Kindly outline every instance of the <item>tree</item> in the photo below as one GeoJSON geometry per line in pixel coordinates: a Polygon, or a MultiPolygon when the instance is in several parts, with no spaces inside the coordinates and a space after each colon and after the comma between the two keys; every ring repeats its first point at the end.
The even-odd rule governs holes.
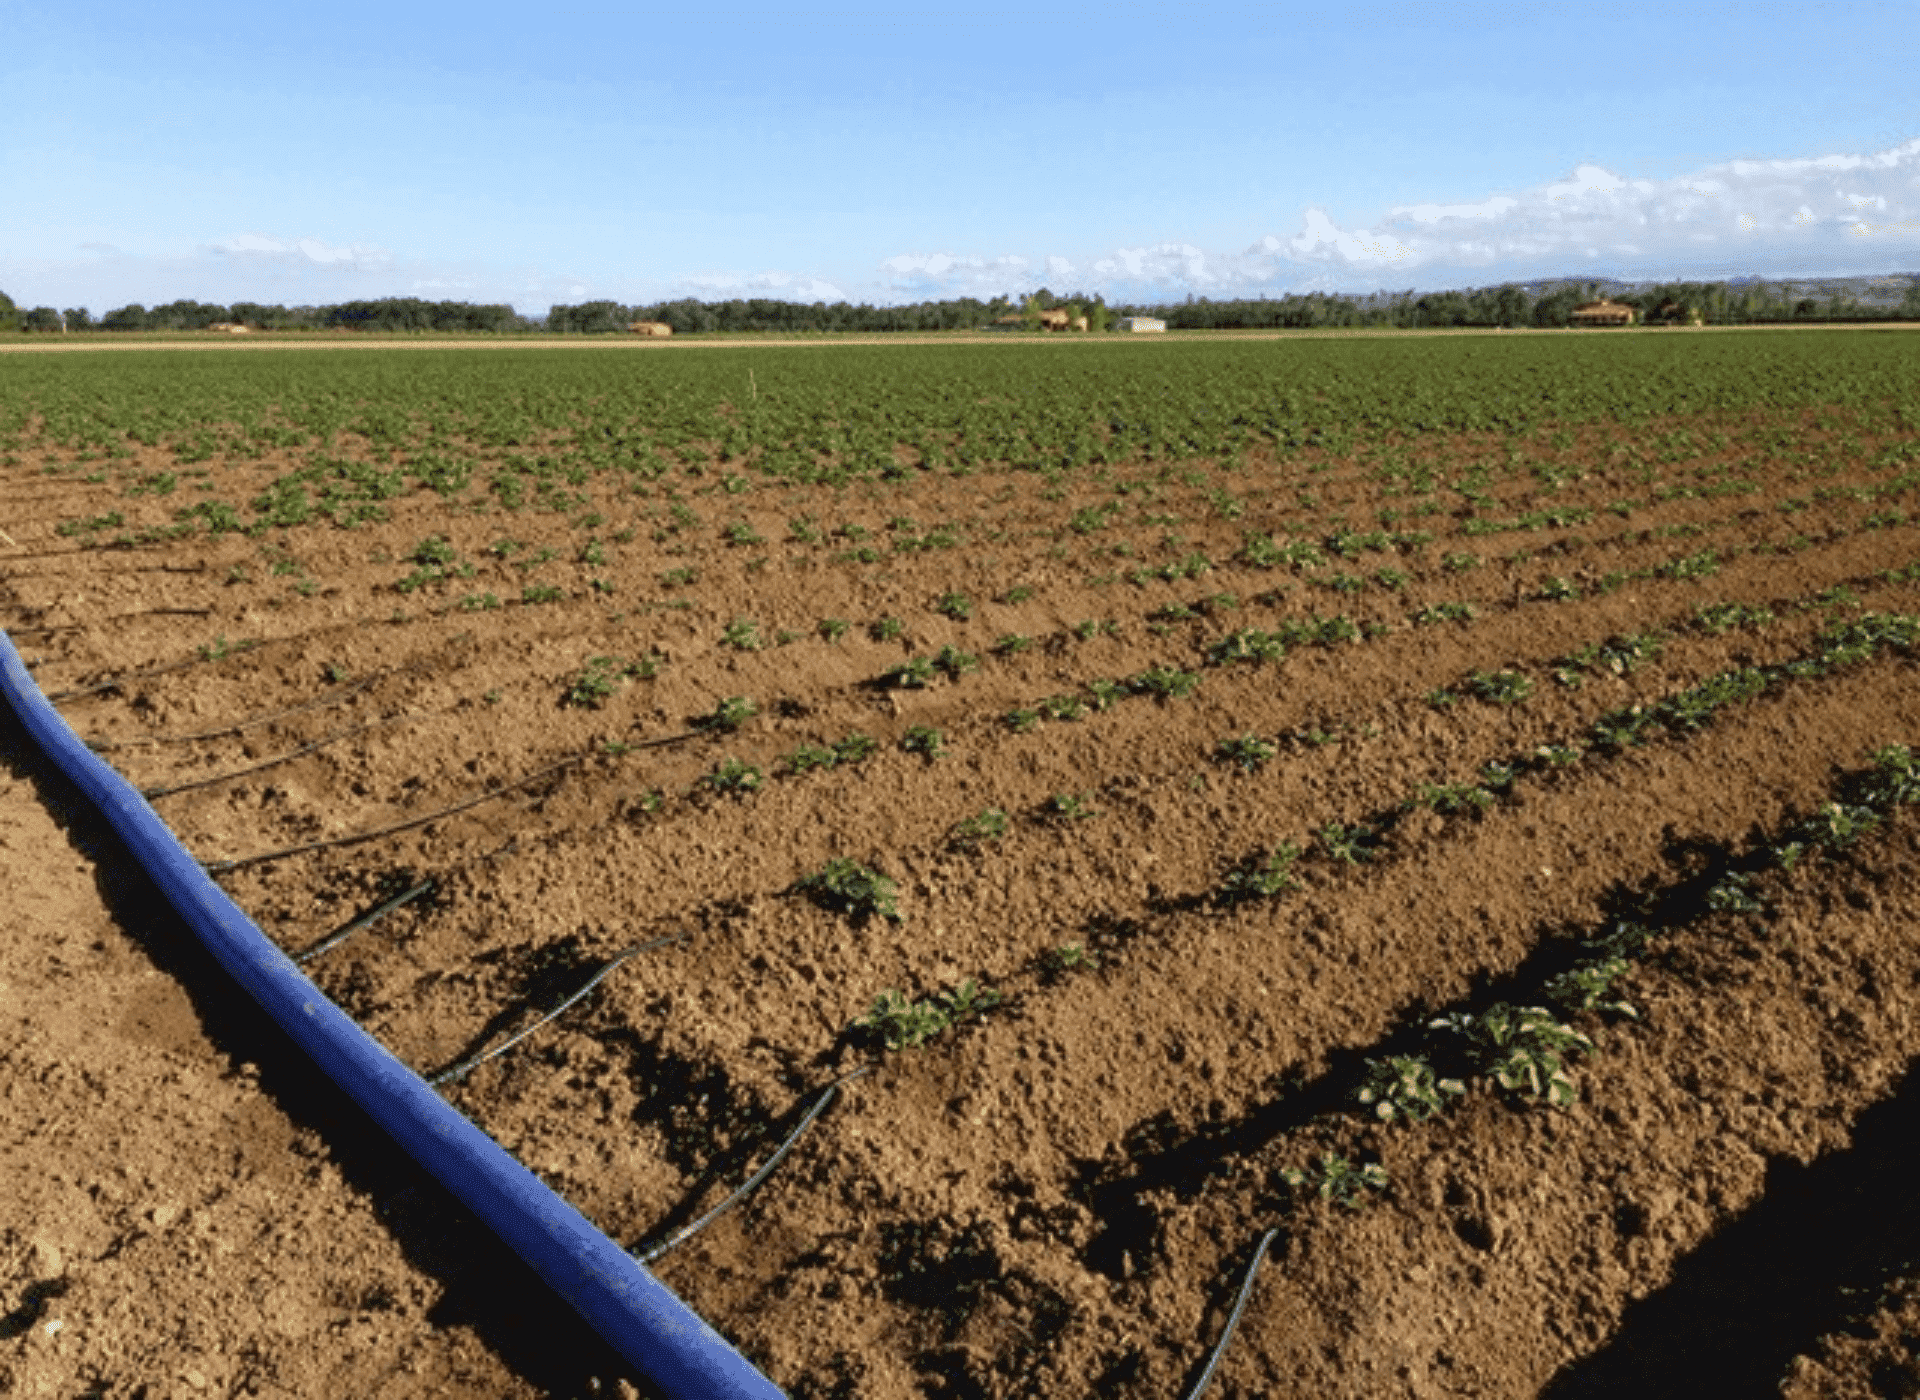
{"type": "Polygon", "coordinates": [[[135,331],[148,329],[148,314],[144,306],[137,302],[104,314],[100,324],[103,329],[113,331],[135,331]]]}
{"type": "Polygon", "coordinates": [[[1920,318],[1920,276],[1914,276],[1910,281],[1901,308],[1902,314],[1910,318],[1920,318]]]}
{"type": "Polygon", "coordinates": [[[63,313],[67,330],[72,331],[85,331],[93,328],[94,322],[90,312],[84,307],[66,309],[63,313]]]}
{"type": "Polygon", "coordinates": [[[41,306],[26,312],[21,318],[21,329],[30,332],[60,332],[63,328],[60,312],[53,307],[41,306]]]}
{"type": "Polygon", "coordinates": [[[0,331],[10,331],[18,328],[19,320],[16,305],[4,292],[0,292],[0,331]]]}

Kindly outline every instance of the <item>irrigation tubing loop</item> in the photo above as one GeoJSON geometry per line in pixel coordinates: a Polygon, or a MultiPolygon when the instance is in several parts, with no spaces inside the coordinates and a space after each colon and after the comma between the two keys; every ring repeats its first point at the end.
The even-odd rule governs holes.
{"type": "Polygon", "coordinates": [[[596,971],[587,982],[551,1011],[496,1046],[468,1057],[426,1079],[429,1086],[436,1087],[460,1079],[477,1067],[502,1054],[557,1018],[585,997],[607,976],[636,955],[666,945],[684,941],[686,935],[677,933],[640,945],[632,946],[621,951],[596,971]]]}
{"type": "Polygon", "coordinates": [[[1249,1301],[1260,1266],[1279,1230],[1271,1227],[1259,1242],[1251,1260],[1234,1306],[1227,1320],[1220,1339],[1196,1382],[1186,1396],[1186,1400],[1199,1400],[1206,1390],[1223,1358],[1236,1328],[1249,1301]]]}
{"type": "Polygon", "coordinates": [[[226,895],[124,778],[84,746],[32,680],[9,636],[0,630],[0,692],[33,742],[97,810],[164,897],[225,969],[346,1094],[515,1252],[638,1370],[674,1400],[787,1400],[783,1393],[658,1279],[454,1107],[333,1002],[226,895]]]}
{"type": "Polygon", "coordinates": [[[693,1222],[671,1233],[662,1240],[635,1253],[636,1259],[644,1266],[652,1263],[698,1233],[750,1195],[778,1166],[807,1130],[827,1108],[842,1086],[870,1072],[873,1066],[862,1066],[835,1080],[826,1087],[806,1114],[775,1151],[743,1184],[712,1209],[693,1222]]]}

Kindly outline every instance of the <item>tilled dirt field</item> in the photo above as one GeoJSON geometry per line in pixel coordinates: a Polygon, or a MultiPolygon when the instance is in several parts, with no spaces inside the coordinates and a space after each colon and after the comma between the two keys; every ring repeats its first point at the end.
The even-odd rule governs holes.
{"type": "MultiPolygon", "coordinates": [[[[1123,465],[1093,476],[937,475],[733,495],[697,476],[683,498],[588,487],[564,512],[505,514],[415,493],[359,526],[88,548],[63,523],[143,506],[61,467],[0,473],[0,617],[74,727],[128,775],[270,936],[296,954],[399,894],[431,888],[311,960],[318,984],[403,1059],[432,1073],[504,1039],[637,944],[586,1000],[444,1092],[614,1239],[640,1248],[691,1222],[752,1172],[836,1083],[838,1094],[754,1195],[654,1265],[663,1278],[793,1396],[1181,1396],[1200,1376],[1264,1235],[1277,1230],[1209,1393],[1222,1396],[1920,1395],[1920,1218],[1906,1184],[1920,1137],[1920,814],[1872,785],[1887,746],[1920,742],[1913,616],[1920,613],[1914,434],[1835,410],[1573,427],[1515,444],[1494,434],[1391,442],[1395,472],[1359,454],[1123,465]],[[1470,1053],[1488,1014],[1548,1007],[1571,1103],[1470,1053]],[[1383,1121],[1357,1097],[1373,1064],[1419,1055],[1443,1077],[1423,1122],[1383,1121]],[[1474,512],[1416,483],[1470,478],[1474,512]]],[[[8,727],[4,841],[20,930],[5,952],[7,1186],[27,1207],[0,1233],[0,1380],[18,1394],[615,1394],[619,1363],[247,1015],[8,727]]],[[[213,464],[242,497],[284,468],[273,458],[213,464]]]]}

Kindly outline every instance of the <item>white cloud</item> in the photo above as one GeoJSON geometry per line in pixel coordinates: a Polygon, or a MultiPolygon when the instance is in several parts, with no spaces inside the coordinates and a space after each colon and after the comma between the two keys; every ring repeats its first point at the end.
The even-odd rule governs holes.
{"type": "Polygon", "coordinates": [[[1598,273],[1626,278],[1837,275],[1895,271],[1920,264],[1920,140],[1869,155],[1727,162],[1664,179],[1639,178],[1595,163],[1578,165],[1569,176],[1522,189],[1393,207],[1370,226],[1343,225],[1321,206],[1306,207],[1295,230],[1267,232],[1239,252],[1209,250],[1176,240],[1032,262],[1018,255],[903,254],[880,263],[879,291],[895,298],[1012,294],[1033,288],[1042,270],[1056,290],[1099,290],[1111,300],[1159,301],[1188,294],[1222,298],[1300,292],[1455,287],[1598,273]]]}
{"type": "Polygon", "coordinates": [[[334,245],[313,237],[287,239],[248,232],[232,235],[207,246],[215,254],[244,259],[259,259],[298,264],[303,261],[315,266],[372,271],[384,270],[393,264],[393,255],[384,248],[368,244],[334,245]]]}
{"type": "Polygon", "coordinates": [[[845,294],[834,284],[813,276],[777,271],[744,274],[727,272],[695,274],[681,278],[671,284],[675,293],[711,300],[722,299],[764,297],[780,300],[805,302],[845,300],[845,294]]]}

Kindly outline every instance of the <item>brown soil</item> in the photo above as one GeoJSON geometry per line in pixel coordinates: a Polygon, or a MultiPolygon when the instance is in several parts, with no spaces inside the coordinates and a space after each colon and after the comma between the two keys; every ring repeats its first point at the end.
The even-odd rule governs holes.
{"type": "MultiPolygon", "coordinates": [[[[1835,617],[1920,610],[1912,488],[1894,482],[1911,438],[1832,413],[1577,429],[1524,444],[1542,473],[1504,472],[1509,444],[1491,435],[1391,445],[1444,482],[1487,465],[1483,518],[1556,510],[1563,522],[1477,535],[1353,458],[1127,466],[1108,485],[1003,474],[732,495],[687,481],[698,524],[596,483],[579,516],[454,509],[423,492],[376,526],[106,550],[75,547],[55,526],[116,508],[134,529],[171,513],[69,475],[0,474],[0,615],[50,694],[120,680],[61,702],[74,727],[142,786],[196,784],[154,804],[203,860],[236,859],[412,822],[499,788],[498,798],[374,839],[238,866],[222,882],[282,946],[297,951],[423,875],[438,888],[315,962],[316,981],[406,1061],[430,1072],[503,1035],[632,943],[682,936],[623,965],[585,1004],[445,1092],[613,1238],[637,1246],[693,1219],[762,1160],[829,1082],[870,1063],[754,1198],[660,1262],[659,1274],[795,1397],[1180,1395],[1199,1373],[1262,1231],[1280,1229],[1213,1396],[1912,1394],[1920,1224],[1904,1184],[1920,1122],[1910,1066],[1920,1051],[1920,815],[1908,809],[1842,857],[1763,879],[1766,912],[1678,916],[1623,986],[1642,1017],[1581,1020],[1598,1043],[1570,1109],[1515,1105],[1484,1083],[1425,1126],[1381,1129],[1352,1108],[1362,1058],[1404,1051],[1428,1019],[1524,995],[1535,969],[1630,905],[1693,910],[1704,878],[1809,811],[1881,745],[1920,740],[1913,660],[1897,653],[1781,686],[1700,731],[1526,775],[1479,816],[1403,809],[1422,784],[1457,783],[1725,670],[1804,656],[1835,617]],[[853,1024],[886,989],[929,998],[974,978],[1006,999],[920,1048],[887,1053],[853,1024]],[[1434,537],[1290,569],[1236,559],[1247,531],[1328,543],[1330,510],[1364,531],[1384,509],[1434,537]],[[1300,1200],[1281,1175],[1330,1149],[1385,1166],[1393,1185],[1362,1211],[1300,1200]],[[796,887],[838,856],[895,879],[902,920],[847,918],[796,887]],[[1208,660],[1224,636],[1342,614],[1361,635],[1257,665],[1208,660]],[[1287,841],[1302,847],[1297,890],[1241,903],[1219,897],[1228,870],[1287,841]],[[1192,696],[1094,704],[1091,686],[1166,665],[1201,677],[1192,696]],[[563,704],[593,657],[657,658],[654,675],[613,678],[597,706],[563,704]],[[1644,665],[1581,669],[1566,658],[1620,633],[1667,634],[1644,665]],[[876,684],[884,672],[953,645],[980,664],[917,689],[876,684]],[[400,591],[426,536],[444,535],[471,574],[400,591]],[[796,774],[782,758],[862,733],[873,756],[796,774]],[[1374,829],[1372,859],[1346,867],[1315,836],[1332,822],[1374,829]],[[1509,669],[1535,682],[1523,704],[1476,700],[1473,677],[1509,669]],[[1215,761],[1216,741],[1251,733],[1276,749],[1256,772],[1215,761]],[[729,796],[705,781],[730,756],[763,771],[759,789],[729,796]],[[759,714],[732,733],[699,726],[725,696],[752,696],[759,714]],[[1770,609],[1772,620],[1715,630],[1696,615],[1706,603],[1770,609]],[[955,842],[955,826],[991,807],[1008,817],[1000,840],[955,842]],[[1077,693],[1084,715],[1007,720],[1077,693]],[[902,746],[918,726],[942,731],[943,757],[902,746]],[[1471,619],[1415,625],[1422,610],[1464,602],[1471,619]],[[765,644],[742,650],[722,635],[744,618],[765,644]],[[860,536],[795,539],[794,518],[860,536]]],[[[0,1187],[25,1204],[0,1235],[0,1388],[23,1395],[606,1395],[637,1380],[249,1013],[7,722],[0,827],[18,912],[0,959],[7,1077],[0,1187]]],[[[285,462],[213,462],[241,497],[285,462]]]]}

